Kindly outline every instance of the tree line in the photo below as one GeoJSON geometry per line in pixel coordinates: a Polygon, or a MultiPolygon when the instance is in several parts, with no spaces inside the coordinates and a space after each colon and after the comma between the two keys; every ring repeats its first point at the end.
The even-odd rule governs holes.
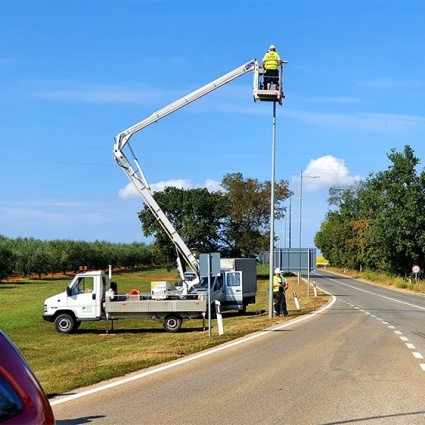
{"type": "Polygon", "coordinates": [[[392,275],[406,277],[412,274],[412,266],[417,265],[423,270],[425,266],[425,172],[418,170],[419,160],[410,146],[405,146],[403,153],[392,149],[387,156],[391,163],[387,170],[375,174],[371,173],[368,178],[345,187],[331,187],[328,202],[330,209],[315,238],[315,244],[332,265],[339,267],[346,267],[357,270],[367,269],[386,272],[392,275]]]}
{"type": "Polygon", "coordinates": [[[111,243],[104,241],[97,241],[93,242],[66,240],[51,240],[51,241],[20,237],[12,240],[0,234],[0,279],[4,279],[12,275],[18,275],[24,277],[34,274],[39,276],[57,273],[77,272],[80,266],[86,266],[90,269],[107,269],[109,265],[126,268],[137,268],[152,265],[155,261],[151,246],[141,242],[135,242],[128,244],[111,243]]]}

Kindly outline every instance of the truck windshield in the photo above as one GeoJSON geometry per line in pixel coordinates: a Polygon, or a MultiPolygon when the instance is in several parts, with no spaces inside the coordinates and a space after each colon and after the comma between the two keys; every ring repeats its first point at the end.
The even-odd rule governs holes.
{"type": "MultiPolygon", "coordinates": [[[[223,279],[221,275],[211,278],[211,289],[214,290],[218,290],[222,288],[223,284],[223,279]]],[[[207,289],[208,287],[208,279],[209,278],[206,277],[202,278],[201,285],[202,288],[207,289]]]]}
{"type": "Polygon", "coordinates": [[[88,292],[92,292],[94,287],[93,284],[93,279],[95,279],[91,276],[87,276],[89,277],[79,277],[74,283],[71,288],[71,295],[76,295],[82,293],[88,292]]]}

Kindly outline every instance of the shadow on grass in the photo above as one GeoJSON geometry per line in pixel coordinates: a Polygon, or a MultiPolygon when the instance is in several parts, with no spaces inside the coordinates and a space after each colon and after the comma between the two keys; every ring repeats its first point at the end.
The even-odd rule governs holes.
{"type": "MultiPolygon", "coordinates": [[[[147,333],[152,334],[165,333],[163,334],[171,333],[162,328],[128,328],[108,330],[104,329],[78,329],[73,335],[103,335],[126,334],[138,334],[147,333]]],[[[203,326],[195,327],[181,328],[177,333],[182,333],[201,332],[208,329],[208,323],[205,324],[205,330],[203,326]]]]}
{"type": "Polygon", "coordinates": [[[34,278],[36,277],[26,279],[24,278],[17,280],[11,280],[1,281],[0,284],[0,289],[4,285],[35,285],[55,283],[62,281],[66,281],[68,284],[71,280],[71,276],[63,276],[65,277],[60,277],[48,278],[44,277],[40,278],[34,278]]]}

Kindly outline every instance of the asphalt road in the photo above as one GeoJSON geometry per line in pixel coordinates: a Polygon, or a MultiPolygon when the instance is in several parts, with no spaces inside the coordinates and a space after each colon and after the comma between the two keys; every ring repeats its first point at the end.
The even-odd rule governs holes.
{"type": "Polygon", "coordinates": [[[312,424],[317,425],[356,424],[425,424],[425,297],[379,287],[324,272],[315,272],[311,277],[318,287],[334,295],[327,308],[317,313],[276,326],[271,329],[199,354],[88,388],[84,388],[51,401],[58,425],[100,424],[231,424],[312,424]]]}

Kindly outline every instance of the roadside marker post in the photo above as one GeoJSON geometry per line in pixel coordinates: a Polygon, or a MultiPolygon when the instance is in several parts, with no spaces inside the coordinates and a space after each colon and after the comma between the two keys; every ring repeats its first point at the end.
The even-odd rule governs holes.
{"type": "Polygon", "coordinates": [[[300,310],[300,307],[297,295],[295,291],[293,291],[293,294],[294,300],[297,310],[300,310]]]}
{"type": "Polygon", "coordinates": [[[221,311],[221,305],[220,301],[216,300],[215,303],[215,307],[217,322],[218,327],[219,335],[223,335],[224,334],[223,321],[221,311]]]}
{"type": "Polygon", "coordinates": [[[314,296],[315,297],[317,297],[317,287],[315,281],[313,281],[314,296]]]}

